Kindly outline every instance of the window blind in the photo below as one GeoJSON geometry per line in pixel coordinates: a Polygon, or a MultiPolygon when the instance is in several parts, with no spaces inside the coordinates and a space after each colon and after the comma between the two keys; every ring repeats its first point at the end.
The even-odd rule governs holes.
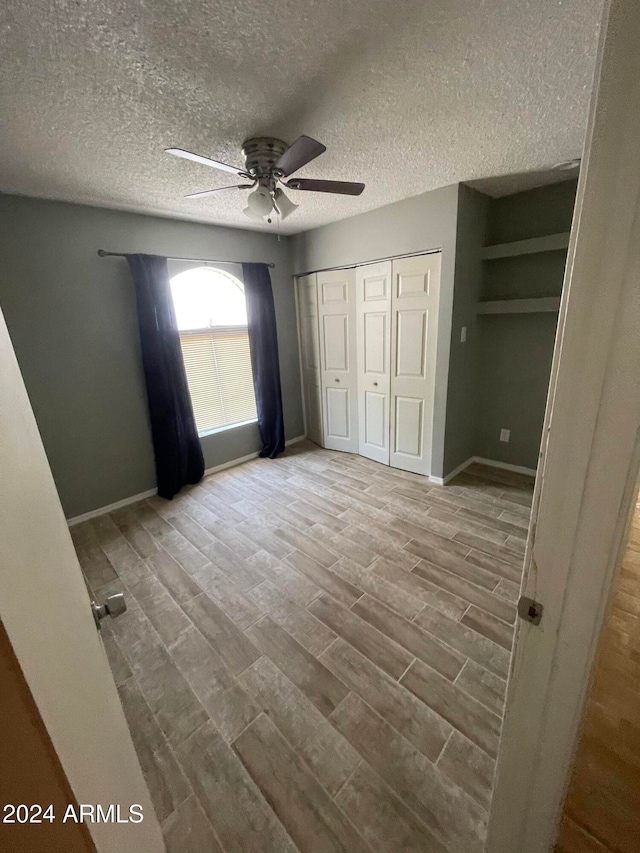
{"type": "Polygon", "coordinates": [[[219,427],[257,419],[247,327],[215,327],[206,329],[183,331],[180,335],[185,368],[198,432],[202,433],[219,427]]]}

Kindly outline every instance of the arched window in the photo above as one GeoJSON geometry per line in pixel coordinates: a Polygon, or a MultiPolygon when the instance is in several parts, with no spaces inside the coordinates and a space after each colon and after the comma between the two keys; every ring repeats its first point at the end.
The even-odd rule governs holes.
{"type": "Polygon", "coordinates": [[[172,277],[170,281],[185,366],[197,427],[200,435],[220,428],[256,420],[257,416],[249,349],[246,306],[243,284],[239,279],[223,270],[209,267],[190,268],[172,277]]]}

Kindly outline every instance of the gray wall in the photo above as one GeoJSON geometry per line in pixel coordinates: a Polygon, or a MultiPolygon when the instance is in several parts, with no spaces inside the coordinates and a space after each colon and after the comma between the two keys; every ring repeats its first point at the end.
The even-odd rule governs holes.
{"type": "Polygon", "coordinates": [[[491,200],[487,236],[488,244],[514,241],[568,231],[571,225],[577,187],[577,177],[560,183],[545,186],[491,200]]]}
{"type": "MultiPolygon", "coordinates": [[[[443,251],[435,399],[432,474],[441,477],[473,455],[535,468],[537,458],[555,333],[556,315],[475,316],[477,296],[490,299],[560,294],[565,252],[559,252],[481,263],[481,245],[570,230],[576,184],[575,180],[493,200],[462,184],[446,187],[279,241],[273,235],[0,194],[0,300],[65,510],[71,517],[153,488],[155,481],[132,286],[125,260],[97,258],[97,248],[277,263],[272,275],[277,318],[287,439],[303,434],[296,322],[291,274],[370,261],[384,257],[434,249],[443,251]],[[501,427],[512,429],[510,445],[498,441],[501,427]],[[460,344],[460,327],[467,326],[467,343],[460,344]]],[[[256,425],[250,425],[202,438],[207,468],[247,455],[260,448],[256,425]]]]}
{"type": "MultiPolygon", "coordinates": [[[[557,313],[538,314],[482,315],[478,321],[477,417],[475,455],[534,469],[537,465],[557,323],[557,313]],[[512,430],[509,444],[498,441],[501,427],[512,430]]],[[[569,231],[571,227],[577,180],[572,180],[489,201],[487,225],[487,245],[569,231]]],[[[566,250],[484,261],[481,298],[486,300],[553,296],[560,296],[562,289],[566,250]]]]}
{"type": "Polygon", "coordinates": [[[480,338],[478,369],[478,412],[475,455],[486,458],[535,469],[537,465],[555,337],[557,314],[532,314],[486,315],[479,319],[482,326],[480,338]],[[500,428],[511,429],[510,443],[499,442],[500,428]]]}
{"type": "Polygon", "coordinates": [[[479,335],[477,307],[482,279],[482,268],[481,251],[486,242],[487,218],[490,199],[483,194],[461,183],[459,189],[452,326],[448,381],[444,459],[444,472],[449,473],[476,454],[476,440],[478,367],[479,352],[479,335]],[[466,326],[466,342],[461,343],[461,329],[466,326]]]}
{"type": "MultiPolygon", "coordinates": [[[[124,259],[99,259],[97,249],[276,263],[272,278],[277,318],[285,421],[287,439],[304,433],[301,401],[297,336],[288,239],[261,233],[203,225],[63,203],[0,194],[0,301],[65,511],[68,518],[153,488],[155,479],[132,284],[124,259]]],[[[210,467],[255,452],[261,446],[255,424],[202,438],[206,466],[210,467]]]]}
{"type": "Polygon", "coordinates": [[[442,476],[445,441],[445,426],[447,414],[447,393],[456,247],[456,224],[458,204],[458,185],[452,185],[413,197],[297,235],[292,239],[294,272],[299,274],[333,267],[351,265],[402,254],[434,249],[442,249],[441,281],[433,440],[432,473],[436,476],[442,476]]]}

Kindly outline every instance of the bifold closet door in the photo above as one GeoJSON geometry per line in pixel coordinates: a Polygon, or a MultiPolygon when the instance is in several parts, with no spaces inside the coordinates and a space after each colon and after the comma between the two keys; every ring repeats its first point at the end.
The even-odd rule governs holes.
{"type": "Polygon", "coordinates": [[[392,354],[391,395],[390,466],[425,475],[430,475],[435,379],[435,373],[441,253],[393,260],[392,264],[391,347],[392,354]]]}
{"type": "Polygon", "coordinates": [[[358,453],[356,338],[355,269],[333,270],[317,273],[318,305],[320,340],[322,400],[324,447],[331,449],[358,453]]]}
{"type": "Polygon", "coordinates": [[[389,433],[390,429],[389,403],[390,399],[390,362],[391,356],[390,339],[391,277],[392,268],[391,261],[356,267],[357,360],[358,382],[358,408],[359,454],[388,465],[390,457],[389,433]]]}
{"type": "Polygon", "coordinates": [[[303,390],[303,400],[307,437],[319,445],[323,444],[320,368],[320,354],[316,273],[298,278],[297,283],[298,311],[299,321],[301,366],[303,390]]]}

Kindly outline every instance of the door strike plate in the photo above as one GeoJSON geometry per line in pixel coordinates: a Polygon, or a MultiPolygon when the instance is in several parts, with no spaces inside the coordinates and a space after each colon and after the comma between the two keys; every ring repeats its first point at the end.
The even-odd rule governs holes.
{"type": "Polygon", "coordinates": [[[541,620],[544,608],[542,604],[528,597],[523,596],[518,600],[517,610],[520,618],[535,625],[539,625],[541,620]]]}

